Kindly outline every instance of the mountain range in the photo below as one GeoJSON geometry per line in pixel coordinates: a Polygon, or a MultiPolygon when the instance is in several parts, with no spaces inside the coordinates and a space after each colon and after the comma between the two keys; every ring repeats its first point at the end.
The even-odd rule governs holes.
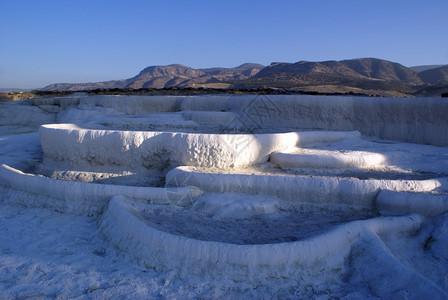
{"type": "Polygon", "coordinates": [[[164,66],[151,66],[144,69],[137,75],[129,79],[92,83],[82,83],[78,84],[64,83],[53,84],[45,87],[42,91],[79,91],[101,89],[156,89],[177,87],[182,88],[200,88],[243,89],[266,88],[284,89],[330,93],[345,93],[349,92],[387,96],[403,96],[429,93],[437,87],[437,94],[440,89],[448,88],[448,65],[418,66],[409,68],[397,63],[374,58],[362,58],[348,60],[315,62],[301,61],[294,63],[273,63],[268,66],[257,64],[248,63],[232,68],[217,68],[195,69],[179,64],[164,66]]]}
{"type": "Polygon", "coordinates": [[[79,84],[63,83],[51,84],[41,90],[48,91],[58,90],[61,91],[75,91],[97,89],[110,89],[114,88],[125,89],[159,88],[180,87],[222,87],[226,88],[230,86],[229,82],[238,82],[250,78],[259,72],[265,66],[258,64],[247,63],[234,68],[218,68],[194,69],[180,64],[176,64],[165,66],[150,66],[141,71],[137,76],[123,80],[118,80],[94,83],[83,83],[79,84]]]}

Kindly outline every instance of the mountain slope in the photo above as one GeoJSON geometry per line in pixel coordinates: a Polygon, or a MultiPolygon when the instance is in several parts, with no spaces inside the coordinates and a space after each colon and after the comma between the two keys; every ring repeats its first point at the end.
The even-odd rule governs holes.
{"type": "Polygon", "coordinates": [[[427,70],[419,73],[398,63],[374,58],[362,58],[348,60],[315,62],[301,61],[294,63],[273,63],[267,67],[257,64],[245,64],[232,68],[214,68],[194,69],[190,67],[178,64],[163,66],[149,66],[133,77],[128,79],[94,83],[74,84],[55,84],[45,87],[43,91],[73,91],[117,88],[121,89],[164,88],[176,87],[185,88],[232,88],[241,89],[264,88],[280,88],[298,90],[308,92],[335,93],[356,93],[399,97],[412,95],[436,85],[448,85],[448,65],[441,67],[427,70]]]}
{"type": "Polygon", "coordinates": [[[48,91],[54,90],[73,91],[96,89],[129,88],[129,89],[152,88],[185,87],[203,86],[230,81],[241,80],[249,78],[259,72],[264,66],[257,64],[251,64],[247,63],[234,68],[223,68],[195,69],[182,65],[176,64],[165,66],[151,66],[144,69],[139,74],[132,78],[124,80],[112,81],[95,83],[75,84],[65,83],[49,85],[41,90],[48,91]]]}
{"type": "Polygon", "coordinates": [[[419,74],[420,78],[426,83],[429,84],[438,85],[436,84],[448,85],[448,65],[446,65],[441,67],[420,72],[419,74]]]}
{"type": "Polygon", "coordinates": [[[126,88],[138,89],[141,88],[160,88],[178,85],[183,82],[189,79],[206,75],[205,73],[199,70],[196,70],[189,67],[178,64],[166,66],[152,66],[148,67],[143,70],[136,76],[132,78],[127,80],[126,88]]]}
{"type": "Polygon", "coordinates": [[[370,58],[346,60],[340,62],[346,65],[360,75],[370,79],[376,79],[388,81],[397,81],[408,84],[413,85],[418,85],[423,83],[416,72],[398,63],[378,59],[370,58]]]}
{"type": "Polygon", "coordinates": [[[213,76],[216,78],[221,78],[227,80],[231,80],[246,79],[251,77],[258,73],[258,72],[264,68],[264,65],[250,63],[246,63],[234,68],[215,68],[199,69],[202,71],[211,76],[213,76]]]}
{"type": "Polygon", "coordinates": [[[441,67],[446,65],[418,65],[420,66],[416,66],[408,67],[411,69],[417,72],[418,73],[428,70],[429,70],[441,67]]]}
{"type": "MultiPolygon", "coordinates": [[[[310,75],[310,78],[316,79],[316,75],[322,75],[329,76],[334,78],[341,77],[341,81],[344,81],[342,77],[347,78],[384,80],[385,81],[395,81],[407,84],[416,85],[423,83],[418,76],[416,72],[405,67],[399,64],[383,60],[371,58],[358,59],[338,61],[312,62],[301,61],[293,64],[289,63],[274,63],[257,73],[253,78],[260,78],[270,76],[274,74],[293,74],[310,75]]],[[[303,76],[304,79],[308,76],[303,76]]]]}
{"type": "Polygon", "coordinates": [[[388,61],[372,58],[362,58],[349,60],[316,62],[300,61],[296,63],[274,63],[265,68],[249,79],[236,82],[232,87],[239,88],[274,87],[279,88],[296,89],[304,91],[313,91],[329,93],[345,93],[349,92],[380,95],[387,96],[405,96],[413,93],[423,82],[418,76],[416,72],[400,64],[388,61]]]}

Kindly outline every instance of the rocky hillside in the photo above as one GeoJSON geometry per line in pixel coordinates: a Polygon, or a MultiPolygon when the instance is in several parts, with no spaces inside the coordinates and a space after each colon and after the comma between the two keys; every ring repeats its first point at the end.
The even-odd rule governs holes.
{"type": "Polygon", "coordinates": [[[424,71],[441,67],[446,65],[421,65],[417,66],[413,66],[409,68],[419,73],[424,71]]]}
{"type": "Polygon", "coordinates": [[[248,63],[234,68],[221,68],[195,69],[185,66],[179,64],[175,64],[166,66],[151,66],[144,69],[136,76],[130,79],[104,82],[95,83],[77,84],[61,83],[49,85],[41,90],[48,91],[56,90],[75,91],[97,89],[110,89],[114,88],[127,89],[156,88],[183,87],[202,87],[213,86],[213,84],[224,83],[229,86],[227,82],[247,79],[259,72],[264,66],[257,64],[250,64],[248,63]]]}
{"type": "Polygon", "coordinates": [[[359,59],[336,61],[312,62],[302,61],[295,63],[274,63],[260,71],[254,76],[248,80],[236,84],[236,86],[243,87],[250,87],[270,85],[286,88],[295,88],[331,92],[344,92],[351,91],[365,93],[372,93],[377,94],[382,91],[395,91],[399,94],[407,94],[412,92],[412,87],[424,84],[416,72],[399,64],[383,60],[371,58],[365,58],[359,59]]]}
{"type": "Polygon", "coordinates": [[[217,79],[222,81],[229,80],[240,80],[247,79],[255,75],[265,67],[263,65],[250,63],[247,63],[234,68],[216,68],[200,69],[205,73],[217,79]]]}
{"type": "Polygon", "coordinates": [[[417,85],[422,83],[416,72],[399,64],[383,60],[371,58],[365,58],[363,59],[358,59],[338,61],[312,62],[302,61],[293,64],[289,63],[275,63],[265,68],[254,76],[254,78],[259,78],[282,74],[323,75],[335,78],[336,77],[359,79],[369,79],[389,81],[396,81],[408,84],[417,85]]]}
{"type": "Polygon", "coordinates": [[[183,88],[224,88],[243,89],[266,88],[280,88],[310,92],[333,93],[356,93],[386,96],[405,96],[417,94],[423,89],[427,89],[435,86],[448,85],[448,66],[428,69],[419,73],[398,63],[374,58],[362,58],[349,60],[316,62],[300,61],[296,63],[273,63],[267,67],[257,64],[246,64],[233,68],[217,68],[195,69],[179,64],[164,66],[151,66],[144,69],[136,76],[129,79],[96,83],[74,84],[55,84],[45,87],[43,91],[74,91],[100,89],[154,89],[178,87],[183,88]]]}
{"type": "Polygon", "coordinates": [[[420,78],[425,82],[425,83],[435,85],[433,84],[442,85],[448,85],[448,65],[447,65],[440,67],[423,71],[419,73],[420,78]]]}

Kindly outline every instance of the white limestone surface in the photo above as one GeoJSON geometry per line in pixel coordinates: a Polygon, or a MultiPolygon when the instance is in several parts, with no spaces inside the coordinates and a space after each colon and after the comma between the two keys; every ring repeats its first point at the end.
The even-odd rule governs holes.
{"type": "Polygon", "coordinates": [[[354,207],[375,208],[375,196],[381,190],[385,189],[397,191],[430,192],[440,187],[444,181],[439,179],[417,180],[398,180],[376,179],[361,180],[354,178],[350,178],[297,175],[280,175],[246,174],[236,171],[231,174],[217,171],[198,170],[191,167],[177,167],[168,172],[166,176],[166,186],[178,186],[187,185],[196,186],[205,192],[216,193],[231,192],[274,196],[289,201],[319,204],[328,206],[342,204],[350,205],[354,207]]]}
{"type": "Polygon", "coordinates": [[[0,171],[0,293],[4,298],[338,298],[356,299],[375,298],[446,299],[448,290],[446,275],[448,267],[448,217],[446,203],[448,154],[447,145],[447,102],[442,99],[378,99],[351,97],[277,96],[256,95],[227,96],[199,97],[80,96],[65,98],[34,99],[0,107],[0,135],[28,131],[43,123],[65,122],[77,125],[43,125],[42,145],[50,155],[43,157],[37,133],[0,137],[0,162],[15,168],[3,167],[0,171]],[[285,239],[278,242],[265,235],[260,244],[241,237],[239,244],[232,243],[235,233],[224,230],[241,226],[246,232],[256,228],[261,233],[274,215],[300,213],[319,212],[306,217],[331,215],[372,216],[378,207],[383,214],[393,214],[401,217],[382,217],[337,225],[328,231],[309,232],[298,240],[289,237],[289,231],[276,226],[285,239]],[[323,150],[335,153],[377,153],[386,159],[375,172],[365,171],[367,164],[356,162],[343,173],[336,169],[315,169],[321,161],[315,157],[309,169],[285,170],[266,161],[272,152],[290,153],[298,147],[313,152],[323,150]],[[90,177],[96,172],[118,176],[122,174],[163,174],[176,165],[188,165],[168,172],[167,189],[151,187],[136,188],[55,180],[32,174],[35,163],[57,168],[73,164],[66,179],[75,179],[80,173],[90,177]],[[207,233],[195,238],[191,233],[193,223],[178,228],[175,217],[164,219],[164,215],[143,214],[149,206],[175,210],[181,217],[194,213],[211,217],[193,225],[210,224],[200,229],[207,233]],[[316,130],[358,130],[364,134],[362,140],[357,132],[302,132],[316,130]],[[189,185],[207,189],[206,193],[194,199],[196,189],[185,187],[189,185]],[[396,140],[431,144],[427,145],[405,144],[396,140]],[[221,242],[206,239],[220,234],[221,242]],[[395,140],[366,139],[366,135],[395,140]],[[238,135],[224,134],[233,130],[244,132],[238,135]],[[296,204],[297,210],[289,209],[285,203],[296,204]],[[135,129],[153,130],[143,134],[135,129]],[[105,214],[100,214],[111,200],[105,214]],[[420,215],[401,216],[413,212],[420,215]]]}
{"type": "Polygon", "coordinates": [[[189,97],[182,98],[180,110],[215,111],[229,111],[237,113],[244,124],[261,128],[267,130],[275,128],[288,128],[288,130],[302,129],[315,130],[358,130],[364,135],[373,136],[384,139],[399,140],[405,142],[448,146],[448,139],[444,132],[448,124],[448,101],[441,98],[381,98],[359,97],[291,95],[254,95],[234,96],[227,96],[189,97]]]}
{"type": "Polygon", "coordinates": [[[98,107],[111,108],[117,111],[128,115],[132,115],[144,113],[171,112],[178,111],[182,97],[183,96],[128,96],[130,95],[122,96],[115,96],[97,95],[95,96],[79,97],[79,105],[86,105],[92,107],[98,107]]]}
{"type": "Polygon", "coordinates": [[[285,150],[307,143],[326,142],[337,141],[344,138],[360,135],[356,132],[295,132],[271,134],[210,134],[188,133],[145,131],[129,131],[107,130],[84,129],[72,124],[51,124],[40,127],[41,144],[46,158],[58,161],[68,162],[74,166],[104,165],[108,166],[126,166],[130,168],[137,168],[143,166],[149,168],[159,168],[184,165],[223,168],[247,166],[267,161],[271,152],[285,150]]]}
{"type": "Polygon", "coordinates": [[[179,273],[200,274],[214,277],[229,278],[236,280],[241,276],[248,276],[244,279],[254,282],[270,278],[314,275],[324,270],[337,272],[342,269],[345,261],[348,257],[353,246],[366,240],[375,239],[382,235],[393,234],[412,233],[419,229],[424,219],[418,215],[390,218],[381,218],[350,222],[336,227],[332,230],[317,236],[297,242],[251,245],[241,245],[192,239],[164,232],[147,225],[137,214],[145,207],[131,202],[118,195],[111,200],[102,220],[101,229],[106,237],[111,243],[135,257],[143,264],[155,268],[160,271],[177,269],[179,273]]]}
{"type": "Polygon", "coordinates": [[[42,124],[49,123],[53,123],[57,120],[55,114],[48,113],[40,108],[35,106],[27,105],[23,100],[22,102],[0,103],[0,125],[29,125],[38,126],[42,124]]]}
{"type": "Polygon", "coordinates": [[[79,105],[74,107],[70,107],[58,113],[57,118],[57,123],[67,123],[82,124],[84,128],[124,130],[132,130],[136,131],[151,130],[155,128],[159,131],[177,130],[180,131],[199,131],[201,125],[185,117],[183,112],[169,112],[147,113],[141,113],[129,115],[111,108],[102,107],[87,105],[79,105]]]}
{"type": "Polygon", "coordinates": [[[242,219],[260,215],[271,214],[277,212],[282,208],[278,198],[257,195],[229,193],[225,193],[217,194],[209,193],[199,196],[193,205],[193,209],[204,214],[211,215],[216,218],[223,218],[242,219]]]}
{"type": "MultiPolygon", "coordinates": [[[[369,157],[376,157],[379,161],[381,157],[384,161],[373,167],[371,165],[366,169],[373,169],[387,173],[395,173],[432,174],[431,176],[448,177],[448,148],[429,145],[406,143],[390,140],[385,140],[363,136],[362,138],[352,138],[330,143],[324,143],[308,144],[295,151],[312,154],[316,153],[329,154],[332,156],[338,156],[346,153],[348,157],[351,153],[363,155],[356,158],[369,157]]],[[[314,163],[318,166],[320,161],[316,159],[308,161],[314,163]]],[[[350,173],[355,173],[357,167],[353,167],[350,173]]],[[[310,168],[305,171],[310,172],[314,166],[310,164],[310,168]]],[[[357,168],[360,169],[365,169],[365,167],[357,168]]]]}
{"type": "Polygon", "coordinates": [[[386,161],[386,157],[379,153],[374,153],[363,151],[348,151],[309,149],[298,149],[291,152],[273,152],[270,157],[270,161],[283,168],[315,168],[319,169],[346,168],[351,168],[374,169],[379,167],[386,161]]]}
{"type": "Polygon", "coordinates": [[[429,217],[440,215],[448,211],[448,194],[421,193],[401,192],[382,190],[379,193],[376,199],[376,205],[382,215],[403,215],[413,213],[417,213],[429,217]]]}
{"type": "Polygon", "coordinates": [[[197,188],[191,187],[172,188],[140,187],[99,184],[81,182],[58,180],[31,174],[27,174],[3,164],[0,168],[0,181],[4,188],[2,188],[2,197],[6,203],[17,204],[34,207],[44,207],[53,209],[65,213],[94,215],[102,212],[107,205],[110,198],[116,195],[122,195],[136,201],[150,202],[163,204],[190,205],[201,192],[197,188]]]}
{"type": "Polygon", "coordinates": [[[23,101],[18,101],[16,102],[0,102],[0,136],[4,136],[23,133],[28,133],[37,131],[40,125],[50,123],[56,122],[56,113],[50,113],[36,106],[32,106],[23,101]]]}
{"type": "MultiPolygon", "coordinates": [[[[415,143],[448,146],[448,139],[444,133],[447,125],[448,102],[440,98],[384,98],[325,96],[290,95],[238,95],[178,96],[90,96],[83,95],[67,97],[35,99],[23,101],[18,105],[0,105],[0,115],[3,107],[18,118],[5,116],[8,123],[15,122],[25,127],[29,120],[37,120],[35,126],[54,121],[58,112],[61,116],[67,108],[88,107],[93,110],[100,108],[113,110],[112,115],[129,115],[162,113],[189,112],[193,111],[206,112],[206,111],[231,113],[237,117],[223,124],[221,128],[232,127],[235,122],[247,129],[257,129],[261,131],[284,130],[288,131],[311,130],[332,130],[345,131],[358,130],[364,135],[415,143]],[[23,118],[21,111],[33,110],[28,115],[31,119],[23,118]]],[[[196,115],[204,122],[208,117],[196,115]]]]}

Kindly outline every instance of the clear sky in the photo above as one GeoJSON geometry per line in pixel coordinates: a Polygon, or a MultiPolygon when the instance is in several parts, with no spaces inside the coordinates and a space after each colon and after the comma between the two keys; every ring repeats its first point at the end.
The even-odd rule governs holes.
{"type": "Polygon", "coordinates": [[[194,68],[215,67],[232,67],[247,62],[252,62],[267,65],[273,62],[284,62],[336,60],[364,57],[374,57],[401,63],[406,66],[448,63],[448,0],[346,0],[246,1],[242,0],[216,1],[179,1],[121,0],[0,0],[0,88],[39,88],[52,83],[69,82],[91,82],[130,78],[147,66],[180,63],[194,68]]]}

